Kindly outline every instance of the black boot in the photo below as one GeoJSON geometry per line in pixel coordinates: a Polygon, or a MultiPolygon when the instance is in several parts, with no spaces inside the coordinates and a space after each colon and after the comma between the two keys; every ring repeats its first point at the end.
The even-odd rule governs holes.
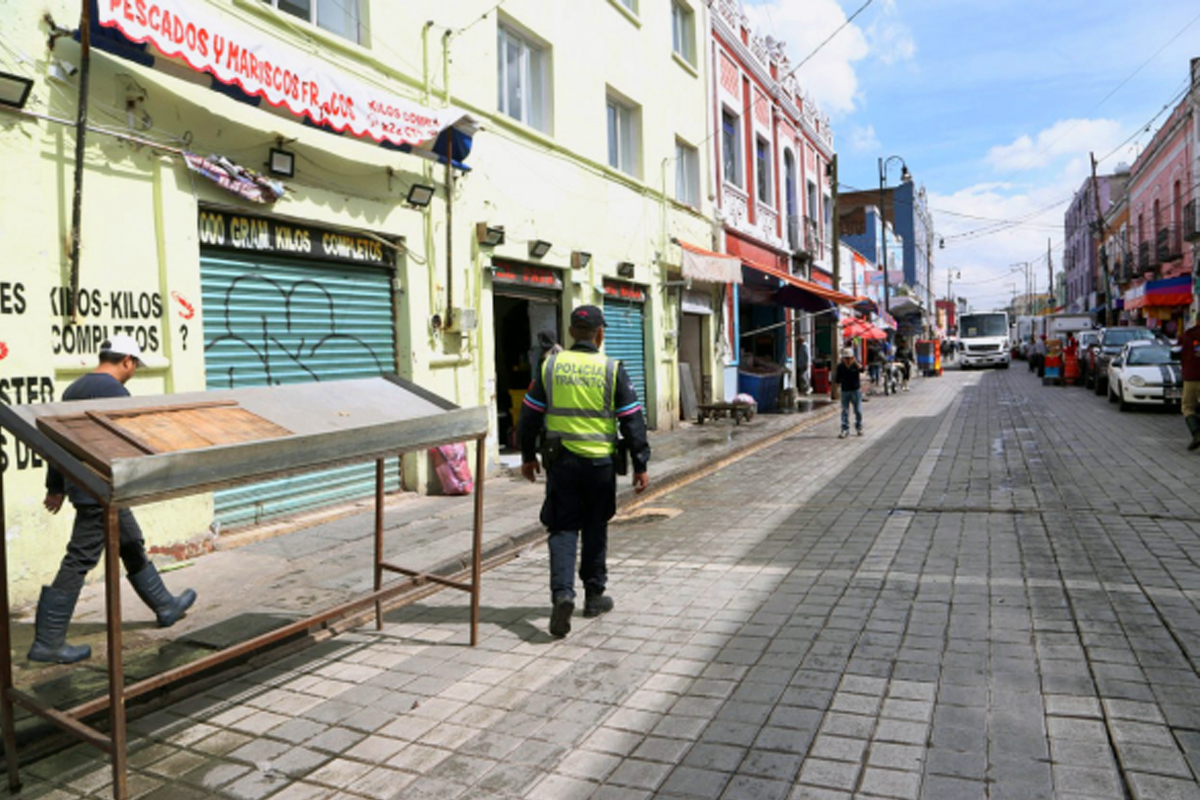
{"type": "Polygon", "coordinates": [[[140,599],[155,612],[159,627],[170,627],[183,616],[196,600],[196,593],[189,588],[177,596],[172,596],[163,583],[153,563],[148,563],[145,568],[136,574],[127,576],[140,599]]]}
{"type": "Polygon", "coordinates": [[[586,618],[594,618],[610,611],[614,608],[614,603],[611,597],[607,596],[601,591],[597,592],[587,591],[586,593],[584,610],[583,615],[586,618]]]}
{"type": "Polygon", "coordinates": [[[30,661],[67,664],[76,662],[89,658],[91,654],[90,646],[73,646],[66,643],[66,632],[78,598],[79,590],[69,591],[46,586],[42,590],[36,611],[35,638],[27,656],[30,661]]]}
{"type": "Polygon", "coordinates": [[[1186,422],[1192,437],[1187,449],[1193,451],[1200,448],[1200,416],[1193,415],[1186,417],[1186,422]]]}

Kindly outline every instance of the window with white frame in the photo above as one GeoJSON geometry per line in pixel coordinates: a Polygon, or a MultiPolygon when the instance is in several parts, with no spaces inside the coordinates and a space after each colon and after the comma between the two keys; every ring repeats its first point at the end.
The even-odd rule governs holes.
{"type": "Polygon", "coordinates": [[[770,145],[767,140],[761,137],[756,137],[755,156],[756,181],[757,197],[758,201],[767,205],[771,205],[772,197],[771,158],[770,145]]]}
{"type": "Polygon", "coordinates": [[[607,101],[608,157],[609,165],[630,175],[638,176],[638,160],[637,156],[638,138],[638,111],[636,107],[609,94],[607,101]]]}
{"type": "Polygon", "coordinates": [[[676,139],[676,199],[683,203],[698,208],[700,204],[699,173],[699,159],[698,150],[682,141],[676,139]]]}
{"type": "Polygon", "coordinates": [[[721,124],[722,164],[722,176],[724,181],[742,187],[742,174],[739,141],[739,117],[728,110],[723,110],[721,124]]]}
{"type": "Polygon", "coordinates": [[[618,2],[632,13],[637,15],[638,9],[638,5],[637,0],[617,0],[618,2]]]}
{"type": "Polygon", "coordinates": [[[359,44],[367,44],[366,20],[361,7],[361,0],[262,0],[267,4],[285,13],[298,17],[331,33],[359,44]]]}
{"type": "Polygon", "coordinates": [[[691,8],[679,0],[672,0],[672,18],[673,50],[682,59],[690,64],[695,64],[694,47],[694,13],[691,8]]]}
{"type": "Polygon", "coordinates": [[[504,114],[542,132],[550,133],[550,56],[549,49],[538,44],[526,36],[505,25],[498,25],[498,108],[504,114]]]}

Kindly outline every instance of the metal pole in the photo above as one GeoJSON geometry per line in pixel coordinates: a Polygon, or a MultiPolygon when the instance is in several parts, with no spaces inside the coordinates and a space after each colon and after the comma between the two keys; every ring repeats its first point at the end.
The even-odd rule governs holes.
{"type": "MultiPolygon", "coordinates": [[[[379,592],[382,587],[383,561],[383,517],[384,495],[384,458],[376,461],[375,511],[374,528],[375,558],[374,573],[374,592],[379,592]]],[[[383,628],[383,602],[381,598],[376,600],[376,630],[380,632],[383,628]]]]}
{"type": "Polygon", "coordinates": [[[74,191],[72,205],[72,224],[69,242],[69,259],[71,299],[70,305],[72,318],[78,321],[78,293],[80,280],[79,271],[82,204],[82,195],[87,124],[90,65],[90,12],[91,0],[82,0],[80,23],[80,79],[77,115],[74,175],[74,191]]]}
{"type": "Polygon", "coordinates": [[[120,601],[121,566],[120,559],[120,530],[119,509],[114,505],[104,505],[105,543],[105,581],[108,659],[110,736],[111,742],[111,762],[113,782],[113,796],[115,800],[126,800],[128,796],[127,775],[127,741],[124,687],[122,620],[120,601]]]}
{"type": "Polygon", "coordinates": [[[886,226],[885,190],[886,174],[884,158],[879,158],[879,185],[881,237],[882,260],[883,270],[883,284],[884,292],[883,303],[885,316],[884,321],[886,325],[890,316],[890,291],[887,254],[888,248],[886,226]]]}
{"type": "MultiPolygon", "coordinates": [[[[18,792],[21,787],[19,775],[14,724],[13,703],[10,694],[13,687],[12,659],[6,542],[0,542],[0,600],[2,604],[0,620],[0,723],[3,727],[3,740],[8,779],[8,786],[10,793],[18,792]]],[[[2,477],[0,477],[0,532],[7,531],[2,477]]]]}
{"type": "Polygon", "coordinates": [[[472,547],[471,584],[471,626],[470,643],[472,647],[477,646],[480,606],[481,579],[482,567],[481,560],[483,540],[483,513],[484,509],[483,494],[486,466],[486,437],[480,437],[476,442],[476,467],[475,498],[472,547]]]}

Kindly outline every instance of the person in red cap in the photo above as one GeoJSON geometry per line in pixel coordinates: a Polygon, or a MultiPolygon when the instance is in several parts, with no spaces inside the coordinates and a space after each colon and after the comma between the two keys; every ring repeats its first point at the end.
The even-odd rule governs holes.
{"type": "Polygon", "coordinates": [[[584,617],[594,617],[614,609],[613,599],[605,593],[607,582],[606,557],[608,520],[615,514],[616,479],[622,459],[617,449],[618,428],[633,464],[633,487],[640,495],[649,485],[647,466],[650,456],[642,405],[622,363],[601,354],[606,321],[600,308],[586,304],[571,312],[569,334],[575,344],[568,350],[548,355],[526,394],[517,430],[522,452],[522,476],[534,482],[540,469],[537,456],[539,434],[542,438],[542,464],[547,470],[547,488],[539,520],[547,527],[550,564],[551,617],[548,631],[557,638],[569,633],[575,605],[574,575],[579,538],[583,538],[578,571],[585,590],[584,617]]]}
{"type": "MultiPolygon", "coordinates": [[[[91,656],[91,648],[85,645],[66,644],[66,632],[87,573],[97,565],[104,550],[104,511],[95,498],[66,481],[59,471],[50,466],[46,479],[46,494],[42,505],[51,513],[57,515],[68,497],[75,509],[75,518],[70,541],[52,585],[42,587],[35,619],[35,639],[28,653],[28,660],[52,663],[75,663],[91,656]]],[[[154,611],[160,628],[172,626],[196,600],[196,593],[190,589],[177,596],[171,595],[146,554],[142,532],[132,512],[126,507],[118,512],[120,555],[130,581],[139,597],[154,611]]],[[[62,395],[63,402],[130,396],[125,384],[142,364],[142,351],[136,340],[126,335],[115,335],[101,343],[98,368],[73,382],[62,395]]]]}

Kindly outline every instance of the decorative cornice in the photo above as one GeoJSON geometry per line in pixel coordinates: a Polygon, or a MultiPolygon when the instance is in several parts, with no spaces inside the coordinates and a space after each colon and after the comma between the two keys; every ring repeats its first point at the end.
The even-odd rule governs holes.
{"type": "Polygon", "coordinates": [[[751,71],[770,96],[784,111],[796,126],[814,143],[827,159],[834,154],[833,137],[828,118],[799,86],[791,71],[790,61],[785,52],[785,44],[770,37],[761,37],[749,32],[749,20],[742,10],[739,0],[716,0],[711,18],[714,32],[745,68],[751,71]],[[775,79],[770,72],[772,66],[785,77],[782,82],[775,79]],[[741,31],[745,27],[749,46],[741,40],[741,31]]]}

